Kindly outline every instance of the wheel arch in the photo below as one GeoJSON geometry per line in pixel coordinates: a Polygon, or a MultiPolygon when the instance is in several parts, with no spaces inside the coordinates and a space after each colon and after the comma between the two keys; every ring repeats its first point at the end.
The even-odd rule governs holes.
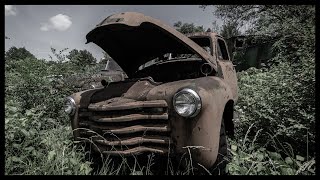
{"type": "Polygon", "coordinates": [[[234,101],[232,100],[230,100],[226,103],[223,114],[223,119],[225,127],[226,134],[230,137],[234,137],[234,125],[233,118],[234,112],[233,114],[234,110],[234,101]]]}

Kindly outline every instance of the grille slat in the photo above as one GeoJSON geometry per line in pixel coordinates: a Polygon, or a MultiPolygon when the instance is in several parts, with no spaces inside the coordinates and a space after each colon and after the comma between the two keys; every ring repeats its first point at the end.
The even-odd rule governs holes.
{"type": "Polygon", "coordinates": [[[153,126],[154,127],[149,126],[137,125],[136,126],[132,126],[119,129],[101,130],[104,132],[109,132],[115,134],[122,134],[138,132],[144,131],[148,131],[163,132],[168,132],[171,130],[166,126],[157,126],[159,127],[153,126]]]}
{"type": "Polygon", "coordinates": [[[150,152],[162,154],[168,153],[168,149],[164,148],[161,148],[161,149],[157,147],[158,148],[153,148],[149,147],[139,146],[140,147],[136,147],[131,149],[120,151],[103,151],[102,153],[110,155],[121,155],[125,156],[132,155],[138,155],[144,152],[150,152]]]}
{"type": "Polygon", "coordinates": [[[125,103],[122,103],[118,104],[117,102],[113,103],[105,103],[104,101],[102,102],[91,104],[88,107],[89,110],[94,111],[106,111],[123,110],[140,108],[159,107],[159,108],[163,107],[167,107],[167,105],[166,101],[162,100],[155,100],[153,101],[137,101],[125,103]]]}
{"type": "Polygon", "coordinates": [[[100,144],[112,146],[130,145],[135,145],[145,143],[151,143],[164,144],[168,144],[170,143],[170,139],[168,138],[159,137],[157,138],[153,137],[149,137],[145,136],[147,137],[138,137],[122,140],[113,141],[103,140],[95,140],[95,142],[98,142],[100,144]]]}
{"type": "Polygon", "coordinates": [[[167,104],[164,100],[143,101],[139,101],[123,99],[113,101],[112,99],[106,101],[90,104],[88,109],[80,109],[79,118],[79,127],[89,129],[80,131],[81,136],[91,139],[92,142],[99,144],[99,148],[104,154],[117,155],[139,154],[144,152],[167,153],[170,145],[170,129],[168,121],[167,104]],[[121,146],[121,148],[114,149],[115,146],[121,146]],[[126,147],[124,150],[122,146],[126,147]],[[89,132],[93,131],[97,133],[89,132]]]}
{"type": "Polygon", "coordinates": [[[169,114],[165,113],[160,115],[137,114],[133,114],[127,115],[116,117],[109,117],[105,118],[97,117],[89,117],[89,119],[94,121],[97,122],[123,122],[139,120],[144,119],[155,119],[153,120],[162,119],[168,119],[168,115],[169,114]]]}
{"type": "Polygon", "coordinates": [[[125,127],[104,126],[103,127],[96,125],[90,125],[86,123],[80,123],[80,126],[85,126],[89,128],[90,129],[100,129],[101,131],[105,133],[122,134],[126,134],[140,132],[151,132],[149,131],[156,132],[170,132],[170,128],[166,125],[137,125],[125,127]]]}

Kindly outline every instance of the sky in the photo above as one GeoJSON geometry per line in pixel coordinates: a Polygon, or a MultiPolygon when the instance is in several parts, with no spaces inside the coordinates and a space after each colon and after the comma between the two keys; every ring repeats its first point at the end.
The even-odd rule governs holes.
{"type": "Polygon", "coordinates": [[[86,49],[91,52],[98,61],[103,57],[103,50],[93,43],[85,44],[86,41],[85,36],[90,31],[99,23],[108,16],[112,14],[129,11],[134,12],[139,12],[157,19],[172,26],[175,22],[180,21],[184,23],[193,23],[196,25],[204,26],[205,29],[212,28],[212,22],[216,21],[218,25],[223,24],[221,20],[216,18],[213,14],[214,6],[210,6],[203,10],[197,5],[5,5],[5,35],[11,39],[5,39],[5,51],[13,46],[20,47],[24,47],[38,58],[49,59],[49,54],[52,55],[50,47],[57,49],[59,51],[65,48],[82,50],[86,49]]]}

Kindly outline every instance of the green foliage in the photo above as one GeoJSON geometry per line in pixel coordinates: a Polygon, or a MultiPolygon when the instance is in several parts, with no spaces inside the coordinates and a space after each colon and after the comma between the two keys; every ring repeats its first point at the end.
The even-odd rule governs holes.
{"type": "MultiPolygon", "coordinates": [[[[54,49],[54,54],[59,61],[46,61],[33,58],[17,59],[14,61],[6,61],[5,82],[5,145],[6,150],[5,153],[6,160],[5,169],[5,174],[89,174],[92,170],[90,166],[91,163],[84,158],[85,152],[82,147],[73,145],[72,132],[68,116],[63,112],[62,108],[65,97],[76,91],[72,85],[74,84],[63,83],[63,79],[72,75],[84,73],[76,68],[72,63],[66,62],[63,55],[63,51],[57,52],[54,49]]],[[[90,74],[97,69],[87,69],[90,74]]]]}
{"type": "MultiPolygon", "coordinates": [[[[264,129],[264,133],[269,133],[278,139],[281,143],[288,142],[294,147],[296,152],[308,155],[307,148],[310,152],[314,152],[315,140],[315,121],[314,114],[315,110],[314,89],[315,82],[314,65],[312,62],[304,65],[301,69],[294,66],[291,66],[287,63],[280,63],[277,67],[273,67],[268,72],[262,69],[258,70],[253,68],[240,73],[238,79],[240,85],[239,102],[236,108],[240,114],[241,127],[236,128],[243,134],[252,123],[255,123],[254,129],[264,129]]],[[[269,138],[259,140],[266,144],[269,138]]]]}
{"type": "Polygon", "coordinates": [[[23,113],[17,102],[12,100],[6,100],[5,113],[5,149],[6,147],[5,156],[5,174],[17,174],[24,175],[37,174],[41,175],[58,174],[87,174],[91,171],[90,164],[84,160],[84,150],[72,145],[72,139],[71,128],[68,123],[63,125],[57,118],[55,119],[44,116],[45,111],[38,108],[34,108],[27,110],[23,113]]]}
{"type": "Polygon", "coordinates": [[[89,65],[94,64],[95,64],[97,60],[93,56],[89,51],[85,50],[81,50],[79,51],[75,49],[74,49],[68,53],[70,54],[66,56],[70,61],[72,63],[80,67],[81,66],[89,65]]]}
{"type": "MultiPolygon", "coordinates": [[[[255,139],[248,139],[244,138],[236,141],[229,139],[230,147],[229,151],[232,157],[229,161],[227,168],[227,172],[232,175],[315,175],[315,158],[308,160],[298,155],[288,155],[282,156],[278,149],[274,152],[268,150],[260,145],[255,143],[255,139]]],[[[253,138],[259,138],[258,135],[253,138]]]]}
{"type": "Polygon", "coordinates": [[[49,59],[50,57],[51,61],[54,61],[54,59],[52,59],[55,57],[57,62],[65,62],[66,60],[67,55],[64,53],[70,48],[65,48],[61,50],[58,52],[57,53],[57,49],[56,49],[52,47],[51,46],[51,51],[54,56],[53,58],[51,55],[49,55],[49,59]]]}
{"type": "Polygon", "coordinates": [[[238,22],[232,21],[229,21],[225,22],[222,26],[220,33],[221,36],[227,39],[233,37],[233,36],[237,36],[240,35],[239,26],[237,23],[238,22]]]}
{"type": "Polygon", "coordinates": [[[67,58],[70,60],[77,56],[79,53],[80,52],[76,49],[73,49],[73,51],[72,49],[66,57],[67,58]]]}
{"type": "Polygon", "coordinates": [[[203,32],[205,31],[203,27],[204,26],[197,26],[192,23],[182,23],[181,21],[177,21],[179,22],[174,23],[174,27],[180,32],[184,34],[199,32],[203,32]]]}
{"type": "MultiPolygon", "coordinates": [[[[257,34],[267,32],[277,34],[278,39],[273,46],[276,56],[269,60],[279,65],[275,65],[269,69],[262,69],[258,70],[253,68],[238,74],[240,89],[238,109],[242,114],[242,130],[247,128],[254,122],[257,129],[268,127],[265,131],[271,134],[278,139],[280,143],[287,142],[293,146],[295,152],[306,156],[310,153],[314,157],[315,147],[315,116],[315,70],[314,45],[315,41],[314,22],[314,6],[259,6],[260,10],[254,9],[247,10],[253,13],[260,13],[256,24],[255,31],[257,34]]],[[[240,19],[249,20],[244,13],[240,19]]],[[[237,10],[241,11],[248,8],[243,7],[237,10]]],[[[267,138],[260,141],[266,142],[267,138]]],[[[227,13],[228,17],[233,15],[227,13]]]]}
{"type": "Polygon", "coordinates": [[[25,47],[19,48],[15,47],[11,47],[6,53],[5,51],[5,57],[6,61],[15,60],[25,59],[29,58],[33,59],[36,57],[33,54],[28,51],[25,47]]]}
{"type": "Polygon", "coordinates": [[[314,174],[315,140],[315,22],[315,6],[296,6],[284,5],[280,6],[266,5],[218,5],[215,14],[227,21],[237,22],[240,26],[249,23],[251,27],[246,34],[257,35],[251,37],[266,37],[270,39],[276,38],[273,48],[274,57],[268,60],[269,69],[264,68],[260,69],[251,68],[245,71],[238,73],[239,99],[236,109],[239,113],[239,119],[235,122],[236,139],[231,142],[231,150],[233,157],[228,165],[230,174],[314,174]],[[258,132],[260,135],[256,136],[258,132]]]}
{"type": "Polygon", "coordinates": [[[288,61],[296,63],[302,63],[299,58],[305,52],[304,56],[309,56],[310,59],[314,56],[315,38],[315,6],[307,5],[234,5],[218,5],[214,14],[226,21],[234,22],[240,26],[246,25],[251,27],[247,30],[246,34],[253,35],[265,36],[269,38],[276,38],[277,40],[273,47],[273,51],[277,54],[278,58],[272,59],[270,64],[274,64],[279,63],[280,60],[288,61]]]}
{"type": "Polygon", "coordinates": [[[35,56],[29,52],[29,51],[25,49],[25,47],[22,48],[12,47],[7,51],[5,53],[5,70],[8,70],[16,68],[16,61],[20,61],[23,60],[28,61],[36,58],[35,57],[35,56]]]}

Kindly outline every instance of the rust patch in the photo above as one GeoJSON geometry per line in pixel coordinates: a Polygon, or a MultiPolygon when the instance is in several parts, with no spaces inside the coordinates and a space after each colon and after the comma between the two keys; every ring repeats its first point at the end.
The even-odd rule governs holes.
{"type": "MultiPolygon", "coordinates": [[[[157,107],[167,107],[167,105],[166,101],[162,100],[146,101],[139,101],[129,100],[126,102],[121,102],[117,101],[114,103],[105,103],[109,101],[107,100],[106,102],[102,101],[94,104],[90,104],[88,107],[89,110],[94,111],[107,111],[118,110],[133,109],[138,108],[157,107]]],[[[123,98],[121,98],[121,101],[125,99],[123,98]]]]}
{"type": "Polygon", "coordinates": [[[137,137],[133,138],[124,140],[113,141],[101,140],[97,140],[93,141],[101,144],[104,145],[112,146],[129,145],[133,145],[145,143],[153,143],[164,144],[168,144],[170,143],[170,139],[168,138],[162,138],[144,137],[137,137]]]}
{"type": "Polygon", "coordinates": [[[140,146],[132,149],[121,151],[105,151],[101,152],[104,154],[113,155],[119,155],[126,156],[133,155],[137,155],[141,154],[145,152],[148,152],[160,154],[166,154],[168,153],[168,149],[164,148],[160,149],[156,148],[152,148],[140,146]]]}
{"type": "Polygon", "coordinates": [[[124,134],[138,132],[144,131],[143,132],[147,131],[164,132],[168,132],[171,130],[167,127],[169,126],[151,126],[135,125],[137,126],[132,126],[123,128],[115,129],[106,130],[102,130],[103,132],[117,134],[124,134]]]}
{"type": "Polygon", "coordinates": [[[166,113],[161,115],[156,115],[134,114],[133,114],[117,117],[101,118],[97,117],[91,118],[89,119],[92,120],[96,122],[125,122],[138,120],[143,119],[150,119],[155,120],[164,119],[168,119],[168,114],[166,113]]]}

